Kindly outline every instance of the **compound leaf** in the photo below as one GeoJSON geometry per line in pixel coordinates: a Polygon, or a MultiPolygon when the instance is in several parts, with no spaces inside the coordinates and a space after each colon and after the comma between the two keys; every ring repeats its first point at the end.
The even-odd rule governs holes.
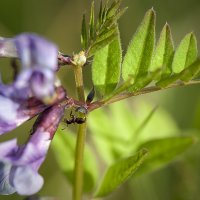
{"type": "Polygon", "coordinates": [[[138,168],[144,161],[146,158],[148,154],[148,151],[145,149],[143,149],[141,150],[133,156],[127,158],[119,161],[110,166],[105,174],[105,175],[95,196],[98,197],[105,196],[112,192],[112,191],[118,187],[130,178],[135,172],[138,168]]]}

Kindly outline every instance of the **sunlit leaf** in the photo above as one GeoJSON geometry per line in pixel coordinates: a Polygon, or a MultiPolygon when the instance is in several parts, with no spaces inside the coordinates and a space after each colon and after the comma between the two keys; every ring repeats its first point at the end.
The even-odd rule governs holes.
{"type": "Polygon", "coordinates": [[[135,172],[138,168],[144,161],[146,158],[148,154],[148,151],[145,149],[143,149],[141,150],[133,156],[127,158],[119,161],[110,166],[105,174],[105,175],[97,191],[95,196],[97,197],[106,196],[130,178],[135,172]]]}
{"type": "Polygon", "coordinates": [[[162,69],[162,73],[160,73],[164,76],[171,74],[172,70],[171,71],[171,67],[173,56],[174,50],[170,27],[167,23],[163,28],[161,32],[160,37],[159,39],[154,53],[153,56],[151,64],[150,71],[155,71],[155,70],[160,68],[162,69]]]}
{"type": "Polygon", "coordinates": [[[119,81],[120,75],[120,69],[122,53],[121,50],[120,38],[118,34],[114,41],[108,45],[97,52],[94,57],[92,68],[92,75],[93,83],[95,87],[103,96],[106,95],[110,94],[115,88],[119,81]]]}
{"type": "MultiPolygon", "coordinates": [[[[75,145],[76,139],[73,134],[72,134],[68,132],[67,134],[59,129],[58,130],[56,135],[54,138],[52,145],[53,151],[59,166],[63,173],[71,184],[73,184],[73,173],[74,163],[75,145]]],[[[90,149],[88,145],[86,145],[86,147],[84,155],[84,175],[85,179],[84,184],[84,189],[83,187],[84,192],[91,192],[95,185],[96,184],[97,174],[98,171],[96,161],[91,149],[90,149]]]]}
{"type": "Polygon", "coordinates": [[[141,145],[138,149],[143,148],[147,148],[149,151],[149,155],[142,166],[141,167],[136,174],[136,176],[150,171],[155,170],[165,165],[171,161],[179,155],[187,150],[194,142],[194,138],[190,137],[170,137],[172,138],[157,139],[150,141],[147,142],[141,145]]]}
{"type": "Polygon", "coordinates": [[[195,35],[192,33],[188,33],[181,42],[176,51],[174,57],[172,65],[172,69],[174,73],[180,73],[182,70],[190,65],[196,60],[197,56],[197,43],[195,35]]]}
{"type": "Polygon", "coordinates": [[[151,60],[154,46],[155,36],[155,13],[153,9],[150,9],[146,14],[142,22],[129,45],[128,49],[123,62],[122,69],[122,74],[124,81],[125,79],[126,81],[130,74],[134,76],[137,82],[137,78],[143,75],[147,74],[148,69],[150,65],[151,60]]]}

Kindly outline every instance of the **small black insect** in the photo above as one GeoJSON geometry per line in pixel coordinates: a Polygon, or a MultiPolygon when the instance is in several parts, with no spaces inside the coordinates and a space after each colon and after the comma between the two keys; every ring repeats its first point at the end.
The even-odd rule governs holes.
{"type": "Polygon", "coordinates": [[[64,121],[67,125],[72,124],[76,124],[74,123],[78,124],[82,124],[85,123],[86,119],[86,117],[82,118],[77,117],[71,113],[73,112],[71,110],[70,115],[71,119],[67,120],[69,119],[64,119],[64,121]]]}

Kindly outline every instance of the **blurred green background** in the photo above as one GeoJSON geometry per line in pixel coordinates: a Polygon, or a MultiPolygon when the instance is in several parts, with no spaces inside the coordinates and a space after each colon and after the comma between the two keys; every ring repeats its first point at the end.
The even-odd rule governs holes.
{"type": "MultiPolygon", "coordinates": [[[[0,36],[5,37],[11,37],[22,32],[35,32],[42,35],[55,43],[59,46],[60,51],[70,55],[81,50],[80,41],[80,31],[82,15],[84,13],[89,14],[90,5],[91,1],[86,0],[18,0],[0,0],[0,36]]],[[[195,200],[199,199],[200,193],[199,189],[200,181],[200,144],[198,143],[186,153],[177,161],[155,172],[131,180],[110,196],[105,199],[110,200],[118,200],[122,199],[131,200],[135,199],[140,200],[195,200]]],[[[130,7],[120,20],[120,25],[122,44],[124,52],[132,36],[147,10],[153,6],[157,14],[157,38],[163,26],[167,21],[171,27],[175,45],[176,47],[187,32],[194,31],[200,43],[200,27],[199,23],[200,17],[200,0],[170,0],[166,1],[150,0],[124,0],[122,5],[130,7]]],[[[196,137],[199,137],[200,125],[200,102],[199,85],[169,90],[154,93],[139,97],[134,97],[129,101],[133,103],[135,98],[139,101],[146,101],[165,109],[174,120],[182,133],[193,130],[197,131],[196,137]]],[[[40,171],[45,178],[45,184],[40,194],[46,196],[54,196],[58,199],[62,200],[71,198],[71,188],[69,184],[62,175],[51,151],[40,171]]],[[[71,96],[75,96],[74,91],[74,80],[71,70],[62,69],[59,75],[68,92],[71,96]]],[[[25,141],[24,134],[26,136],[33,121],[31,121],[9,134],[1,137],[1,141],[17,136],[21,143],[25,141]]],[[[8,65],[8,61],[3,58],[0,62],[0,68],[4,82],[9,82],[8,68],[3,65],[8,65]]],[[[88,90],[92,86],[89,66],[84,70],[84,76],[88,90]]],[[[16,195],[9,196],[0,196],[1,200],[21,200],[25,198],[16,195]]],[[[100,2],[95,0],[96,6],[100,2]]]]}

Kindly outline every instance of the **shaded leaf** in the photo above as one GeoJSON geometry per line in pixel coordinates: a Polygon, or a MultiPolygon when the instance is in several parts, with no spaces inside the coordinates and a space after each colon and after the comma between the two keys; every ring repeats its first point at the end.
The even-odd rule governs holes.
{"type": "MultiPolygon", "coordinates": [[[[76,139],[73,134],[70,133],[66,134],[62,131],[58,129],[57,134],[56,134],[52,143],[52,147],[57,161],[59,166],[63,173],[71,184],[73,184],[73,173],[74,163],[75,145],[76,139]]],[[[91,150],[87,144],[86,147],[84,154],[84,175],[85,179],[84,184],[84,189],[83,187],[84,192],[91,192],[94,187],[96,183],[97,175],[97,169],[96,160],[91,150]]]]}
{"type": "Polygon", "coordinates": [[[190,81],[191,80],[197,76],[199,74],[200,70],[200,59],[198,58],[197,60],[188,67],[181,72],[181,76],[180,79],[186,82],[190,81]]]}
{"type": "Polygon", "coordinates": [[[118,34],[114,41],[108,45],[97,52],[94,57],[92,68],[92,77],[93,83],[97,91],[98,90],[103,96],[105,95],[109,95],[115,88],[119,81],[120,75],[120,69],[122,53],[121,50],[120,38],[118,34]]]}
{"type": "Polygon", "coordinates": [[[87,31],[86,24],[85,15],[83,15],[82,24],[81,39],[81,43],[83,48],[86,49],[88,45],[88,40],[87,31]]]}
{"type": "Polygon", "coordinates": [[[122,75],[124,80],[128,80],[127,79],[130,74],[134,76],[135,78],[136,79],[142,75],[148,74],[147,73],[148,69],[150,65],[151,60],[154,46],[155,36],[155,12],[151,8],[146,14],[142,22],[134,36],[129,46],[123,62],[122,69],[122,75]]]}
{"type": "Polygon", "coordinates": [[[142,166],[141,167],[136,175],[141,175],[141,174],[155,170],[165,165],[171,161],[176,157],[187,150],[194,142],[194,138],[190,137],[170,137],[172,138],[157,139],[150,141],[147,142],[141,145],[138,149],[143,148],[147,148],[149,151],[149,155],[142,166]]]}
{"type": "Polygon", "coordinates": [[[116,26],[116,23],[119,18],[124,14],[127,9],[127,7],[124,8],[115,13],[116,14],[106,20],[104,26],[104,27],[100,32],[101,34],[104,30],[105,29],[109,29],[113,27],[111,26],[116,26]]]}
{"type": "Polygon", "coordinates": [[[174,74],[170,76],[163,79],[162,79],[156,83],[156,85],[162,88],[164,88],[175,82],[180,79],[181,75],[180,73],[178,74],[174,74]]]}
{"type": "Polygon", "coordinates": [[[137,79],[133,85],[128,88],[128,91],[133,92],[134,92],[138,91],[146,86],[150,83],[153,81],[151,80],[157,79],[157,78],[160,74],[160,69],[157,69],[156,71],[148,73],[149,74],[142,75],[139,77],[137,79]]]}
{"type": "Polygon", "coordinates": [[[89,26],[90,30],[89,31],[90,40],[94,39],[95,33],[95,23],[94,8],[94,2],[93,0],[91,7],[90,21],[89,26]]]}
{"type": "Polygon", "coordinates": [[[197,57],[197,43],[195,35],[192,33],[188,33],[183,39],[177,49],[175,53],[172,65],[172,69],[174,73],[179,73],[185,68],[192,64],[196,59],[197,57]]]}
{"type": "Polygon", "coordinates": [[[108,19],[113,16],[115,15],[119,8],[121,4],[122,0],[116,0],[118,1],[114,1],[110,7],[107,12],[107,19],[108,19]]]}
{"type": "Polygon", "coordinates": [[[102,20],[103,10],[103,5],[102,0],[100,2],[100,6],[99,11],[98,20],[97,29],[99,29],[101,24],[102,24],[102,20]]]}
{"type": "Polygon", "coordinates": [[[166,24],[163,28],[161,32],[160,37],[158,42],[154,53],[153,56],[151,64],[150,71],[155,71],[155,70],[160,68],[162,69],[162,73],[160,73],[164,76],[171,74],[172,70],[171,71],[171,67],[174,51],[173,42],[170,28],[168,24],[166,24]]]}
{"type": "Polygon", "coordinates": [[[172,76],[163,79],[156,83],[156,85],[162,88],[166,87],[175,82],[178,80],[183,80],[181,81],[187,82],[191,80],[197,76],[199,74],[200,70],[200,60],[198,59],[188,67],[181,71],[180,73],[171,75],[172,76]]]}
{"type": "Polygon", "coordinates": [[[116,34],[117,28],[115,27],[111,29],[107,29],[103,31],[105,32],[102,32],[102,33],[98,35],[97,40],[96,38],[95,43],[101,42],[101,41],[105,40],[111,36],[111,35],[116,34]]]}
{"type": "Polygon", "coordinates": [[[144,161],[146,158],[148,154],[148,151],[145,149],[143,149],[141,150],[133,156],[130,157],[119,161],[110,166],[105,174],[105,175],[95,196],[98,197],[105,196],[112,192],[112,191],[118,187],[130,178],[135,172],[138,168],[144,161]]]}
{"type": "Polygon", "coordinates": [[[88,57],[94,56],[93,55],[102,48],[106,47],[105,46],[110,44],[115,39],[118,34],[115,30],[115,32],[113,34],[106,38],[101,41],[100,41],[96,43],[96,42],[92,45],[90,49],[89,48],[88,57]]]}

